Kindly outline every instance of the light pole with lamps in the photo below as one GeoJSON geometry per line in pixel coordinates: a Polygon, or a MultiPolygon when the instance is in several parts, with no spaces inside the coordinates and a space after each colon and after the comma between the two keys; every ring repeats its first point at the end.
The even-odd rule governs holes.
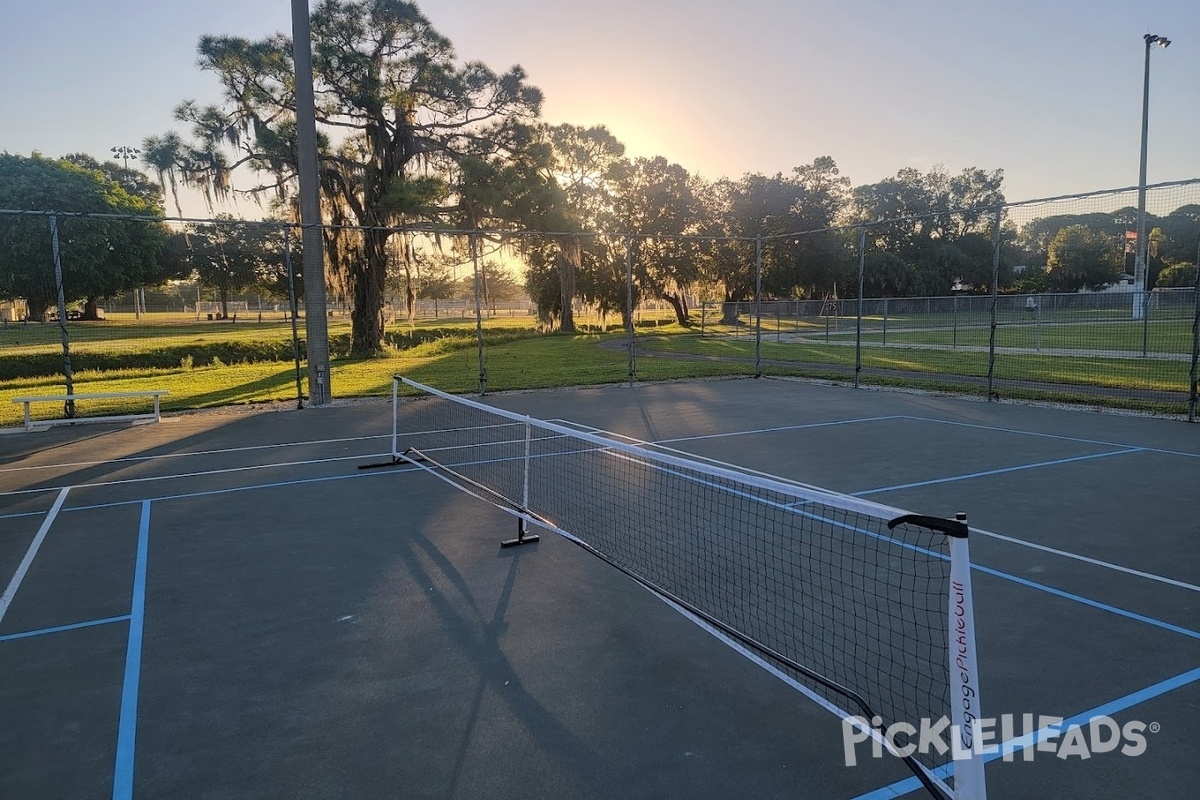
{"type": "Polygon", "coordinates": [[[1165,49],[1171,42],[1165,37],[1147,33],[1144,37],[1145,45],[1145,58],[1139,180],[1138,191],[1137,236],[1135,262],[1133,319],[1143,319],[1146,312],[1147,276],[1147,244],[1145,231],[1148,133],[1149,86],[1150,54],[1152,45],[1157,44],[1165,49]]]}
{"type": "Polygon", "coordinates": [[[115,158],[122,159],[124,168],[128,170],[128,160],[132,158],[136,160],[141,151],[137,148],[126,146],[118,146],[110,148],[115,158]]]}
{"type": "MultiPolygon", "coordinates": [[[[137,148],[126,146],[116,146],[109,149],[114,157],[122,159],[124,169],[128,171],[128,162],[131,158],[136,160],[141,151],[137,148]]],[[[135,319],[140,319],[145,309],[145,304],[144,287],[134,287],[134,301],[135,319]]]]}

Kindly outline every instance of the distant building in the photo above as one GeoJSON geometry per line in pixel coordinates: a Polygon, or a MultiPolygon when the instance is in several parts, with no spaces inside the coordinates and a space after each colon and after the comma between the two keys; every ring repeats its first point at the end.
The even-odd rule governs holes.
{"type": "Polygon", "coordinates": [[[14,300],[0,300],[0,322],[15,322],[23,320],[28,315],[28,310],[26,301],[22,299],[14,300]]]}

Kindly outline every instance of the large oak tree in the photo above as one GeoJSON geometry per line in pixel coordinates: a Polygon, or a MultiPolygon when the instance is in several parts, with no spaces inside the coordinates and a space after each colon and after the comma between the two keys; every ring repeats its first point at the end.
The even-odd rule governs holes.
{"type": "MultiPolygon", "coordinates": [[[[459,63],[450,40],[436,31],[414,3],[397,0],[322,0],[312,12],[311,21],[320,185],[326,222],[366,228],[349,246],[336,230],[325,237],[331,260],[352,300],[352,351],[363,355],[380,349],[383,339],[383,312],[391,227],[443,220],[460,209],[452,181],[460,158],[490,158],[524,146],[529,122],[539,114],[542,96],[518,65],[500,75],[479,62],[459,63]]],[[[230,36],[204,36],[198,45],[199,66],[217,77],[225,91],[223,104],[206,106],[187,101],[176,110],[176,118],[192,125],[191,142],[169,134],[146,141],[147,158],[167,180],[181,179],[219,200],[232,192],[232,170],[245,165],[264,178],[250,193],[272,196],[287,209],[293,205],[297,183],[294,83],[290,39],[279,34],[256,41],[230,36]]]]}

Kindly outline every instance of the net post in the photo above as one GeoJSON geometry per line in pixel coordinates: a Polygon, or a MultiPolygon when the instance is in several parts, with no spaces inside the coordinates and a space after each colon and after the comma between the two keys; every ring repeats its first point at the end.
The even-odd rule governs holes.
{"type": "MultiPolygon", "coordinates": [[[[530,500],[530,478],[532,427],[527,417],[524,427],[525,431],[522,497],[521,508],[522,512],[528,512],[530,500]]],[[[538,542],[540,537],[536,534],[529,533],[527,518],[521,514],[518,518],[518,532],[516,538],[500,542],[502,548],[538,542]]]]}
{"type": "Polygon", "coordinates": [[[391,441],[391,454],[394,461],[400,456],[397,448],[398,438],[398,394],[399,378],[393,375],[392,384],[392,418],[391,441]]]}
{"type": "Polygon", "coordinates": [[[952,747],[955,800],[986,800],[983,750],[976,740],[979,729],[976,723],[982,718],[973,608],[967,515],[959,512],[954,520],[962,524],[964,531],[961,535],[949,534],[950,564],[950,583],[948,605],[950,639],[949,652],[952,689],[951,694],[952,747]]]}

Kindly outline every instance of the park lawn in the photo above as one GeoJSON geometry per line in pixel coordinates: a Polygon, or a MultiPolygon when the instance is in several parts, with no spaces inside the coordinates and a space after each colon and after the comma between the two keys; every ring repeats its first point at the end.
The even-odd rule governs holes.
{"type": "MultiPolygon", "coordinates": [[[[1015,380],[1184,392],[1188,389],[1189,365],[1185,362],[1133,358],[1127,359],[999,354],[996,360],[996,379],[1015,380]]],[[[864,346],[862,357],[863,367],[899,370],[919,373],[944,374],[985,378],[988,372],[988,354],[983,352],[864,346]]],[[[684,354],[732,359],[752,364],[755,356],[754,339],[736,340],[724,337],[675,336],[641,339],[639,353],[684,354]]],[[[842,345],[825,345],[818,343],[776,343],[763,338],[762,358],[768,362],[797,362],[851,366],[855,364],[855,348],[842,345]]],[[[763,368],[769,374],[781,369],[779,363],[773,363],[763,368]]]]}
{"type": "MultiPolygon", "coordinates": [[[[1044,324],[1040,326],[1032,323],[998,325],[996,346],[1003,347],[1104,350],[1140,352],[1142,347],[1143,327],[1142,322],[1123,321],[1102,323],[1044,324]]],[[[886,337],[887,345],[906,344],[956,345],[967,347],[989,347],[990,326],[986,325],[959,326],[956,332],[953,328],[908,330],[888,330],[886,337]]],[[[1148,352],[1187,355],[1192,351],[1191,320],[1175,319],[1171,320],[1151,320],[1147,325],[1146,340],[1148,352]]],[[[863,344],[884,342],[883,332],[863,331],[863,344]]],[[[840,339],[854,338],[854,331],[837,333],[840,339]]]]}
{"type": "MultiPolygon", "coordinates": [[[[274,401],[294,401],[297,393],[294,364],[284,361],[197,366],[77,372],[74,384],[75,393],[132,391],[158,389],[171,392],[161,401],[164,412],[274,401]]],[[[628,379],[628,352],[622,348],[599,347],[603,340],[624,342],[623,333],[600,335],[530,335],[490,340],[485,351],[488,391],[619,383],[628,379]]],[[[368,359],[334,359],[331,363],[331,384],[335,398],[387,395],[390,391],[392,375],[399,374],[454,392],[477,392],[479,380],[478,352],[475,339],[469,336],[444,337],[368,359]]],[[[57,394],[66,392],[61,375],[0,381],[0,426],[18,425],[21,420],[21,406],[10,401],[15,396],[57,394]]],[[[638,363],[638,379],[670,379],[747,373],[742,367],[716,362],[698,362],[657,359],[638,363]]],[[[78,401],[77,412],[80,416],[146,412],[150,407],[147,399],[78,401]]],[[[62,407],[48,403],[33,406],[34,418],[61,418],[62,407]]],[[[307,392],[307,373],[302,373],[302,385],[307,392]]]]}

